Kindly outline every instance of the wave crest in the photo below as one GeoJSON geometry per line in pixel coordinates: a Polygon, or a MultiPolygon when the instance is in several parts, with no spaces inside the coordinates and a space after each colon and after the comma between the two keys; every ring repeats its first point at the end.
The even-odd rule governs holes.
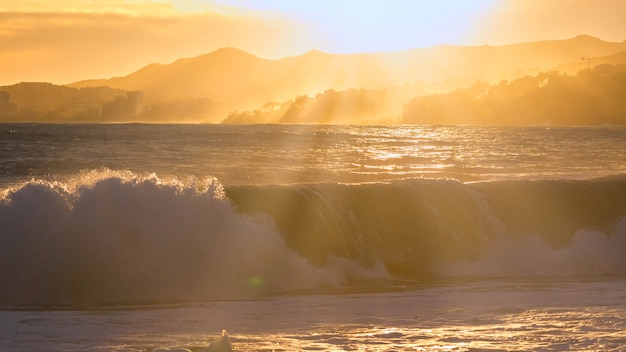
{"type": "Polygon", "coordinates": [[[614,248],[624,248],[621,232],[613,230],[626,214],[626,179],[623,175],[589,180],[496,181],[477,183],[463,183],[452,180],[410,179],[385,183],[359,184],[328,184],[241,186],[226,188],[226,194],[239,211],[251,214],[262,213],[272,218],[288,244],[315,263],[324,264],[330,254],[363,263],[382,262],[393,276],[419,278],[438,276],[454,263],[470,263],[473,269],[465,269],[466,275],[492,275],[489,270],[501,270],[502,275],[534,274],[581,275],[592,273],[626,273],[626,259],[615,255],[614,248]],[[531,269],[534,257],[540,257],[547,269],[531,269]],[[597,262],[588,270],[589,258],[591,249],[597,252],[597,262]],[[513,259],[518,257],[519,266],[527,265],[526,269],[515,269],[513,259]],[[611,258],[614,263],[603,263],[611,258]]]}
{"type": "Polygon", "coordinates": [[[486,248],[484,253],[479,259],[472,261],[461,261],[442,267],[438,274],[445,276],[460,277],[481,277],[500,278],[523,277],[527,278],[544,277],[618,275],[626,273],[626,261],[623,256],[626,251],[626,218],[625,216],[611,233],[607,234],[598,231],[584,230],[577,230],[569,244],[555,248],[539,236],[533,235],[517,239],[503,239],[486,248]]]}
{"type": "Polygon", "coordinates": [[[113,176],[95,175],[83,184],[31,182],[6,192],[0,208],[0,302],[4,305],[88,304],[202,300],[214,298],[237,297],[338,284],[360,274],[351,270],[315,267],[286,246],[270,221],[260,221],[233,211],[230,201],[223,198],[222,187],[215,179],[199,181],[162,180],[155,176],[141,177],[126,173],[113,176]]]}

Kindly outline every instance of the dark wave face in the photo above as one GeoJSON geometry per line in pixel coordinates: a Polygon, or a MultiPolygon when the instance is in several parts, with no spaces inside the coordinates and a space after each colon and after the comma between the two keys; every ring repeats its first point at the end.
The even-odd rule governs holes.
{"type": "Polygon", "coordinates": [[[426,276],[453,275],[497,276],[578,275],[626,273],[626,193],[626,176],[589,180],[501,181],[465,184],[456,181],[412,179],[387,183],[351,185],[336,184],[236,187],[228,188],[225,192],[239,211],[250,214],[267,214],[275,223],[288,245],[317,265],[324,265],[329,255],[350,259],[365,265],[382,262],[392,276],[415,278],[426,276]]]}
{"type": "Polygon", "coordinates": [[[407,179],[383,183],[348,184],[330,183],[289,185],[221,186],[217,180],[164,181],[154,176],[141,177],[130,173],[103,172],[77,175],[74,182],[56,183],[33,181],[5,190],[0,209],[0,305],[38,305],[167,302],[255,296],[297,290],[345,286],[362,280],[399,278],[414,279],[465,277],[524,277],[626,274],[626,177],[618,176],[586,180],[504,181],[468,183],[446,180],[407,179]]]}

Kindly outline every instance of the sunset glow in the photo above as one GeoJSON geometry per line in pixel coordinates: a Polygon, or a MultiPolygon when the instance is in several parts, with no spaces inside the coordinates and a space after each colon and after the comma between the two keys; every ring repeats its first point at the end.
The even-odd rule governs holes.
{"type": "Polygon", "coordinates": [[[182,57],[192,57],[224,47],[235,47],[260,57],[273,59],[301,54],[314,49],[330,53],[355,53],[405,50],[442,44],[465,45],[498,45],[545,39],[566,39],[581,34],[594,35],[605,40],[620,41],[626,27],[619,15],[626,11],[626,3],[618,0],[587,1],[583,0],[538,2],[516,0],[414,1],[295,1],[227,0],[213,1],[191,0],[94,1],[66,0],[61,1],[26,0],[24,1],[0,1],[0,37],[3,44],[0,49],[1,85],[26,81],[49,81],[55,83],[65,83],[88,78],[105,78],[127,74],[153,62],[168,63],[182,57]]]}
{"type": "Polygon", "coordinates": [[[626,340],[626,91],[626,0],[0,0],[0,351],[130,352],[217,351],[622,351],[626,340]]]}

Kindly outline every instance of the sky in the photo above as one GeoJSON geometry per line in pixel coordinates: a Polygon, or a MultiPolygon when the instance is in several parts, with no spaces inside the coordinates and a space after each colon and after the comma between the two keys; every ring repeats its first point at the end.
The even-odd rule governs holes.
{"type": "Polygon", "coordinates": [[[572,38],[580,34],[589,34],[608,41],[626,41],[626,22],[622,19],[626,10],[626,0],[437,0],[115,0],[0,0],[0,86],[25,81],[44,81],[63,84],[85,79],[104,78],[127,75],[150,63],[170,63],[180,58],[197,56],[224,47],[236,47],[260,57],[272,59],[302,54],[313,49],[331,53],[377,52],[412,49],[440,44],[467,45],[499,45],[539,40],[572,38]]]}

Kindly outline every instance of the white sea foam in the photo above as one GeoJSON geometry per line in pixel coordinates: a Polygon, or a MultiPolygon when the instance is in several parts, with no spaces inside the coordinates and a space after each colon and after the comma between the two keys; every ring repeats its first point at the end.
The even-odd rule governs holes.
{"type": "Polygon", "coordinates": [[[502,237],[486,248],[484,254],[475,261],[459,261],[441,268],[440,274],[448,276],[488,277],[532,277],[617,275],[626,273],[626,216],[615,227],[611,233],[605,233],[582,229],[577,231],[567,244],[558,246],[549,244],[544,238],[535,235],[512,238],[502,237]]]}
{"type": "Polygon", "coordinates": [[[613,278],[608,280],[571,281],[547,280],[543,282],[527,281],[464,281],[422,285],[405,291],[350,294],[296,295],[281,295],[258,300],[223,300],[200,304],[144,307],[137,309],[40,310],[0,311],[0,350],[16,352],[45,351],[111,351],[115,352],[166,351],[202,351],[218,337],[222,328],[227,326],[234,351],[308,351],[312,350],[423,351],[498,351],[502,350],[545,351],[623,351],[626,341],[626,280],[613,278]]]}
{"type": "Polygon", "coordinates": [[[0,205],[0,279],[3,284],[0,289],[0,304],[60,304],[200,300],[222,297],[237,297],[335,285],[362,276],[370,272],[340,260],[335,261],[336,267],[317,268],[288,248],[270,221],[259,221],[249,216],[237,214],[221,192],[221,185],[214,180],[187,182],[162,180],[155,176],[139,177],[127,174],[113,176],[94,175],[81,185],[33,182],[8,192],[0,205]]]}

